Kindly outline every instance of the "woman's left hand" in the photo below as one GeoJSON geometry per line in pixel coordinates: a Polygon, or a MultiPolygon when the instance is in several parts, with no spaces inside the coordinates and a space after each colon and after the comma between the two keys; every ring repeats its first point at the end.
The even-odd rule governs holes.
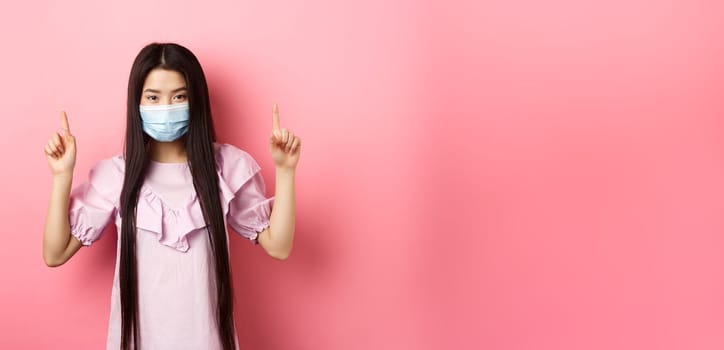
{"type": "Polygon", "coordinates": [[[270,148],[273,160],[277,168],[282,168],[294,170],[295,169],[299,159],[301,144],[301,139],[285,128],[280,127],[278,107],[275,103],[273,110],[273,129],[270,138],[270,148]]]}

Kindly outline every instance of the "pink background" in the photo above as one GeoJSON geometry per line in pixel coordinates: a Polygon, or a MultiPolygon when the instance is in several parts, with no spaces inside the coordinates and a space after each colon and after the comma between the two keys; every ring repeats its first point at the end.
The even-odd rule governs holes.
{"type": "Polygon", "coordinates": [[[0,251],[0,349],[101,349],[105,344],[116,241],[115,228],[59,269],[46,268],[42,259],[42,228],[51,182],[42,147],[59,125],[59,110],[66,109],[79,146],[76,186],[96,161],[122,151],[127,76],[133,59],[142,46],[151,41],[178,41],[196,53],[206,71],[220,139],[249,151],[262,165],[270,196],[273,192],[274,170],[268,148],[272,102],[280,102],[281,122],[304,140],[297,178],[298,224],[294,251],[288,261],[275,261],[237,235],[231,239],[240,343],[248,349],[724,349],[724,131],[722,88],[724,77],[724,6],[719,1],[412,1],[99,1],[16,3],[0,8],[2,132],[0,136],[3,240],[0,251]]]}

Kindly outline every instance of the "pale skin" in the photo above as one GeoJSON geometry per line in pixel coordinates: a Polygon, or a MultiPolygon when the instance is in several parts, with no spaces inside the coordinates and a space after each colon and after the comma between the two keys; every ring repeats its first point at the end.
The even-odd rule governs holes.
{"type": "MultiPolygon", "coordinates": [[[[51,267],[60,266],[69,260],[82,246],[81,242],[71,234],[68,216],[69,200],[76,157],[76,140],[71,132],[66,111],[61,112],[61,131],[52,134],[44,150],[52,175],[52,188],[46,217],[43,240],[43,257],[46,264],[51,267]]],[[[258,234],[259,244],[269,256],[281,260],[287,259],[292,251],[295,226],[295,172],[299,159],[301,148],[301,140],[289,130],[280,126],[278,105],[274,104],[272,111],[272,128],[269,139],[270,152],[276,168],[275,198],[270,219],[270,226],[258,234]]],[[[187,101],[186,87],[183,75],[177,72],[158,68],[151,71],[146,78],[142,91],[141,104],[145,105],[182,103],[187,101]]],[[[187,156],[181,139],[171,142],[159,142],[151,139],[148,147],[149,157],[155,161],[175,163],[187,161],[187,156]]]]}

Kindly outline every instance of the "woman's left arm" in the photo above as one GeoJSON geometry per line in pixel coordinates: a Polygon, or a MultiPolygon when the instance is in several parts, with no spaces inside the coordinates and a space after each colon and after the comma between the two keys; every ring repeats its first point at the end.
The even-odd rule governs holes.
{"type": "Polygon", "coordinates": [[[301,142],[300,138],[285,128],[280,128],[278,111],[278,107],[275,103],[273,110],[273,129],[270,138],[270,149],[276,168],[275,195],[274,203],[270,217],[270,226],[259,234],[258,239],[259,243],[269,255],[277,259],[284,260],[291,254],[295,227],[295,173],[300,154],[301,142]]]}

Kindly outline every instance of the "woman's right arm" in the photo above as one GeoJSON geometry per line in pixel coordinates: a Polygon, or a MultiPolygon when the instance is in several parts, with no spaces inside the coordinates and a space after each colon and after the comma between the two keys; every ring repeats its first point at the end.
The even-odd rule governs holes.
{"type": "Polygon", "coordinates": [[[55,132],[49,140],[45,148],[45,152],[52,175],[52,188],[46,216],[43,243],[43,258],[46,264],[51,267],[60,266],[70,259],[82,246],[81,242],[70,234],[69,211],[69,204],[73,173],[76,157],[76,143],[75,138],[70,132],[67,116],[63,111],[61,120],[62,134],[55,132]]]}

